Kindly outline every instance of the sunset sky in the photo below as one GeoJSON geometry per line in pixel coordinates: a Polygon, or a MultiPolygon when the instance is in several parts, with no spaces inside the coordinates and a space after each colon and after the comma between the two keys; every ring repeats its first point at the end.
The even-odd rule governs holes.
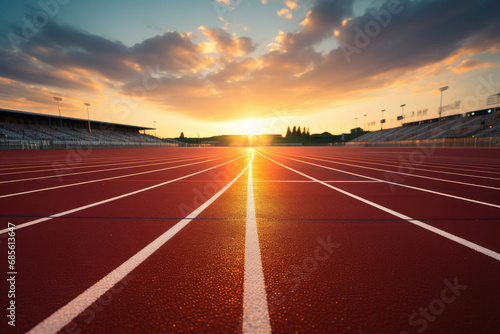
{"type": "Polygon", "coordinates": [[[440,100],[439,87],[450,86],[443,96],[444,106],[461,100],[461,108],[444,114],[463,112],[484,108],[487,95],[500,93],[500,2],[496,0],[400,0],[375,1],[361,0],[147,0],[96,1],[92,0],[2,0],[0,4],[0,108],[58,115],[53,96],[62,97],[61,109],[64,116],[87,118],[84,102],[90,103],[91,119],[152,127],[155,120],[158,136],[177,137],[182,130],[188,137],[244,133],[282,133],[290,125],[309,126],[311,133],[329,132],[334,133],[348,132],[356,124],[363,128],[365,123],[377,122],[367,130],[379,130],[382,108],[389,127],[397,126],[396,117],[401,114],[401,104],[405,104],[406,121],[437,117],[440,100]],[[427,117],[417,113],[428,108],[427,117]]]}

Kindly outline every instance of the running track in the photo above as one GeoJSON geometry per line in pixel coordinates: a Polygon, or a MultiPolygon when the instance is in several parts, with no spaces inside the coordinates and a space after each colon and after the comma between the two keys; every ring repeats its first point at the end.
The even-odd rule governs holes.
{"type": "Polygon", "coordinates": [[[7,222],[15,224],[16,265],[15,327],[8,326],[8,284],[4,284],[1,333],[160,333],[496,333],[500,332],[500,153],[497,149],[389,148],[261,148],[184,148],[71,151],[18,151],[0,152],[1,253],[5,255],[4,282],[7,277],[7,222]]]}

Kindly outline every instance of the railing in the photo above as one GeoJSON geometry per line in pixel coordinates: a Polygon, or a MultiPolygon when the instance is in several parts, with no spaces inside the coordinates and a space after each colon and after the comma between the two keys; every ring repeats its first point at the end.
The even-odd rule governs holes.
{"type": "Polygon", "coordinates": [[[159,147],[178,147],[179,143],[163,142],[159,143],[149,142],[104,142],[74,141],[54,140],[50,141],[46,140],[16,140],[0,139],[0,150],[34,150],[57,149],[102,149],[106,148],[110,149],[117,148],[136,148],[159,147]]]}
{"type": "Polygon", "coordinates": [[[379,147],[402,146],[425,146],[448,147],[500,147],[500,137],[471,137],[467,138],[451,138],[445,139],[423,140],[390,141],[368,142],[349,142],[345,144],[346,146],[357,147],[379,147]]]}

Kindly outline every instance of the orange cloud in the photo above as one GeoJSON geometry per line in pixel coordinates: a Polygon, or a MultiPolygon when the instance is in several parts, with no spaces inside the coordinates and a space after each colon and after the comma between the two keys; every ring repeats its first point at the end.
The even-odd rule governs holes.
{"type": "Polygon", "coordinates": [[[288,19],[292,19],[293,17],[293,16],[289,10],[290,9],[284,8],[281,9],[277,11],[277,15],[282,18],[288,19]]]}
{"type": "MultiPolygon", "coordinates": [[[[198,28],[205,36],[209,38],[212,44],[210,46],[217,50],[221,55],[228,57],[241,57],[246,55],[250,53],[255,50],[256,46],[253,42],[250,37],[239,37],[235,35],[231,35],[225,31],[221,29],[211,29],[203,27],[198,28]]],[[[201,48],[207,49],[207,45],[205,43],[201,48]]]]}
{"type": "Polygon", "coordinates": [[[299,6],[295,1],[286,0],[285,3],[286,6],[291,10],[296,10],[300,7],[299,6]]]}
{"type": "Polygon", "coordinates": [[[463,61],[457,66],[455,66],[451,68],[453,72],[459,73],[463,73],[474,70],[484,68],[494,67],[499,66],[499,65],[481,61],[476,59],[468,59],[463,61]]]}

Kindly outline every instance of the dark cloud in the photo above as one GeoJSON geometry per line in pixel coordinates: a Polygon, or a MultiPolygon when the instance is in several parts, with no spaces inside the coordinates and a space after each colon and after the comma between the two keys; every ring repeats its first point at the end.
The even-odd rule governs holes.
{"type": "Polygon", "coordinates": [[[250,56],[256,47],[251,38],[232,35],[221,29],[201,28],[201,32],[210,41],[196,43],[190,33],[166,32],[129,47],[119,42],[96,36],[66,25],[50,23],[17,52],[0,50],[0,76],[28,84],[43,85],[91,92],[96,81],[122,95],[131,95],[138,88],[146,92],[141,98],[170,110],[204,119],[219,120],[241,117],[243,112],[255,117],[269,114],[270,110],[284,108],[312,112],[329,106],[332,102],[353,98],[358,93],[369,93],[386,87],[408,73],[414,73],[428,66],[443,68],[455,64],[458,69],[456,73],[495,65],[470,59],[470,54],[489,52],[500,52],[500,2],[492,0],[467,1],[463,0],[387,0],[380,6],[369,8],[360,16],[353,17],[353,0],[317,0],[305,18],[298,31],[281,34],[278,38],[279,46],[263,55],[255,57],[250,56]],[[314,47],[326,39],[334,37],[341,45],[327,53],[316,51],[314,47]]]}
{"type": "Polygon", "coordinates": [[[297,49],[308,47],[317,43],[330,36],[335,28],[341,26],[343,20],[352,15],[352,10],[353,0],[318,0],[312,8],[307,14],[305,19],[302,22],[303,29],[299,32],[295,33],[287,33],[286,38],[282,41],[283,45],[286,50],[297,49]]]}
{"type": "Polygon", "coordinates": [[[96,88],[91,81],[80,76],[70,76],[66,73],[61,73],[57,67],[55,68],[46,64],[36,62],[28,55],[19,52],[0,50],[0,70],[1,76],[9,79],[32,84],[78,90],[88,92],[96,92],[96,88]]]}
{"type": "Polygon", "coordinates": [[[203,54],[198,46],[192,42],[188,35],[176,32],[167,32],[159,36],[147,39],[129,48],[117,41],[113,41],[81,31],[70,26],[51,22],[31,40],[19,47],[23,53],[37,59],[45,64],[61,69],[84,69],[95,73],[107,79],[124,82],[142,77],[144,72],[160,68],[163,72],[178,73],[191,73],[210,65],[210,59],[203,54]]]}
{"type": "MultiPolygon", "coordinates": [[[[417,1],[407,0],[398,1],[388,0],[382,8],[387,14],[387,4],[399,2],[400,13],[390,15],[390,19],[386,26],[381,25],[376,17],[380,16],[381,11],[375,9],[367,10],[365,14],[350,20],[346,26],[341,29],[337,39],[341,42],[357,48],[360,54],[352,53],[351,57],[356,66],[361,66],[368,70],[382,72],[398,68],[415,68],[443,60],[454,52],[472,42],[482,38],[482,34],[487,34],[500,18],[500,2],[483,0],[473,2],[466,0],[417,1]],[[356,37],[360,35],[359,30],[368,37],[368,44],[361,48],[356,43],[356,37]],[[370,28],[376,26],[380,27],[379,33],[369,36],[370,28]]],[[[500,39],[498,33],[496,37],[490,36],[498,43],[500,39]]],[[[372,33],[378,30],[371,29],[372,33]]]]}
{"type": "Polygon", "coordinates": [[[130,50],[130,55],[135,62],[143,66],[160,67],[162,71],[174,73],[193,73],[198,71],[202,68],[213,65],[209,57],[203,54],[201,49],[198,45],[194,44],[188,34],[173,32],[167,32],[162,35],[147,39],[140,43],[133,46],[130,50]]]}
{"type": "MultiPolygon", "coordinates": [[[[344,25],[336,26],[338,33],[336,39],[344,46],[335,49],[318,59],[318,53],[309,52],[307,57],[314,65],[312,69],[296,80],[306,87],[315,87],[316,92],[329,94],[331,98],[341,98],[348,92],[352,93],[363,90],[377,90],[393,82],[404,73],[431,65],[438,65],[449,57],[460,52],[466,55],[468,49],[474,48],[474,52],[485,52],[500,44],[500,34],[496,34],[500,20],[500,2],[486,0],[474,2],[466,1],[432,1],[388,0],[379,8],[368,8],[363,15],[351,19],[344,25]],[[388,7],[397,9],[384,24],[380,23],[382,13],[388,12],[388,7]],[[378,34],[376,29],[369,30],[375,26],[379,27],[378,34]]],[[[289,77],[304,69],[308,62],[304,58],[304,49],[291,49],[284,45],[282,49],[287,56],[280,55],[281,68],[295,69],[289,72],[289,77]],[[294,67],[299,61],[303,64],[299,70],[294,67]]]]}
{"type": "Polygon", "coordinates": [[[58,24],[51,21],[31,39],[20,45],[19,51],[35,58],[41,62],[58,69],[65,69],[70,71],[74,69],[84,69],[98,74],[111,80],[125,80],[135,74],[136,76],[139,72],[125,63],[132,60],[129,50],[121,43],[87,33],[70,26],[58,24]]]}

